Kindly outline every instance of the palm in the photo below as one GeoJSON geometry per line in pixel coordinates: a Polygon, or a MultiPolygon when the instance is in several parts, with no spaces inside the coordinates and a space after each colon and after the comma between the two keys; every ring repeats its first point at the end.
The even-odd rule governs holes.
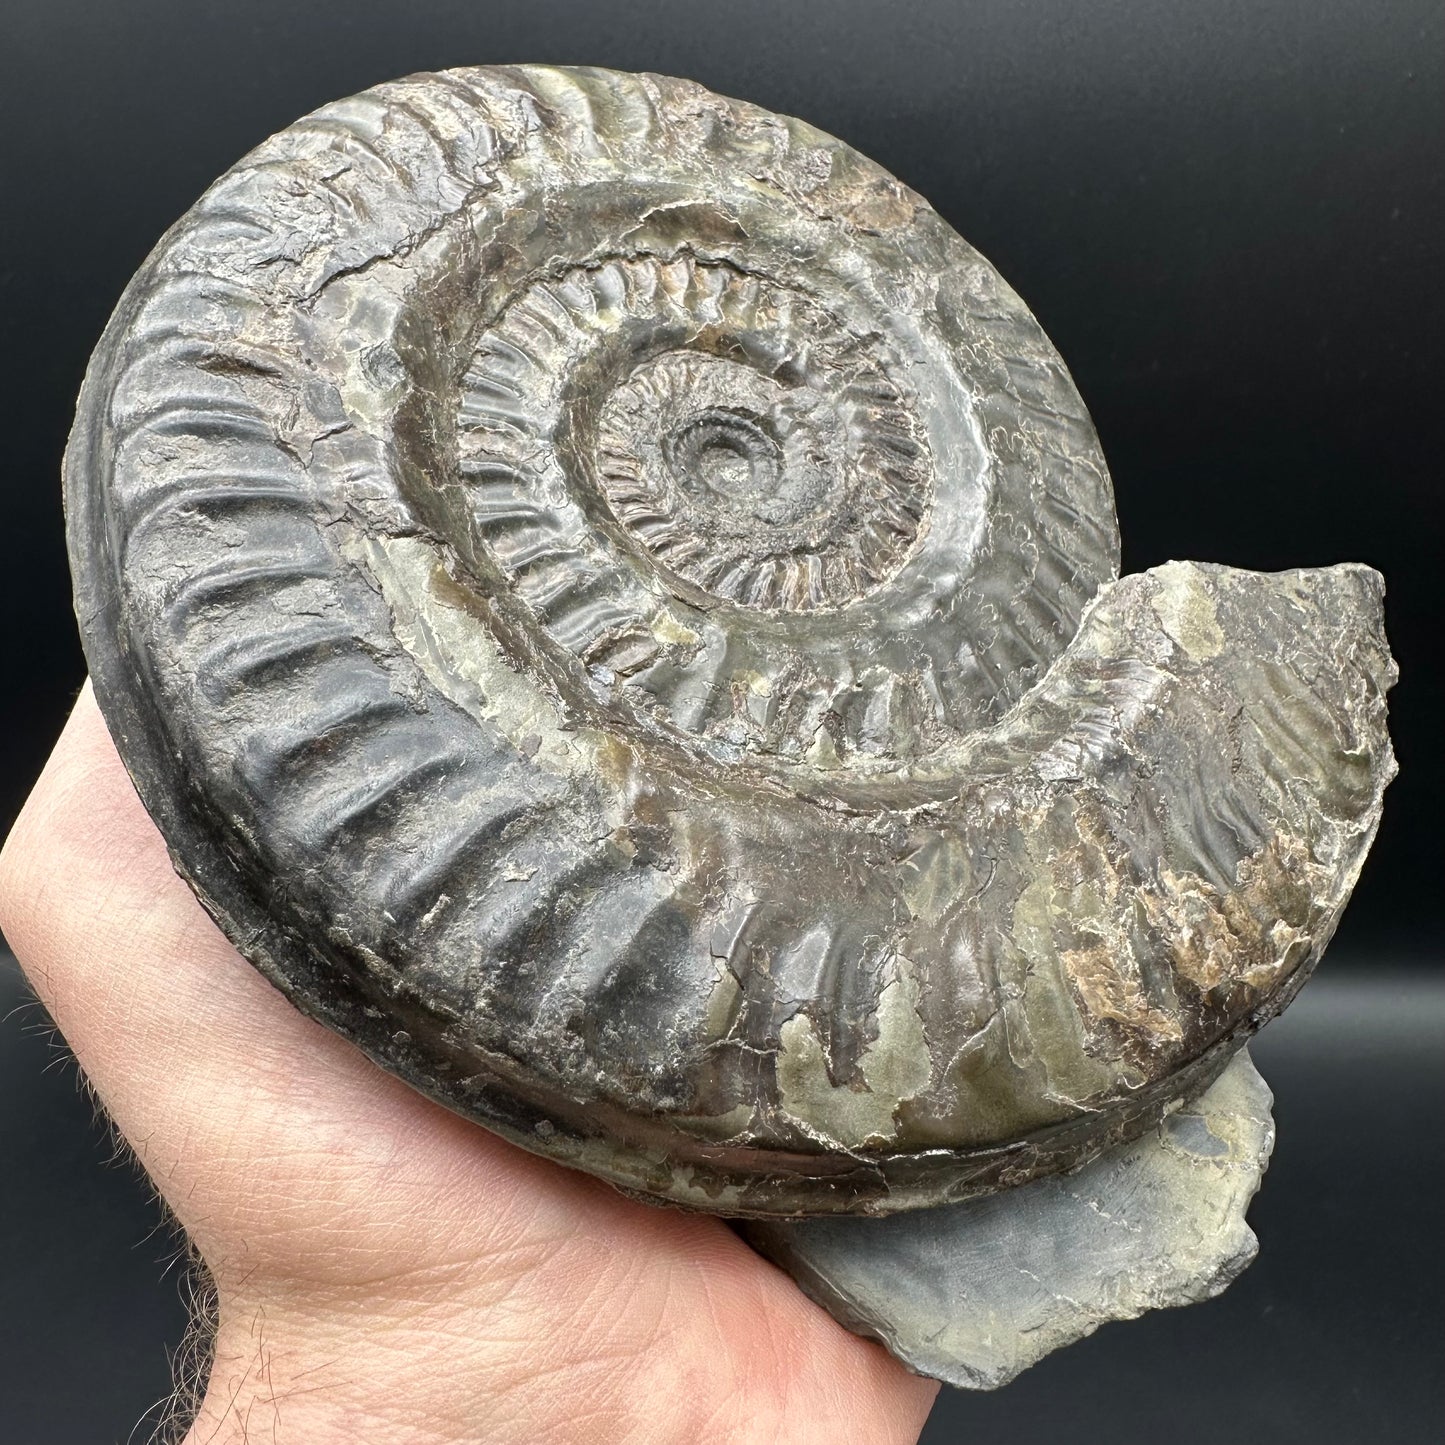
{"type": "Polygon", "coordinates": [[[193,1438],[327,1441],[855,1439],[868,1442],[915,1439],[935,1390],[835,1324],[716,1220],[633,1204],[603,1184],[528,1155],[419,1097],[292,1008],[236,954],[172,871],[162,842],[135,796],[87,689],[5,851],[2,922],[22,962],[110,1112],[212,1269],[222,1304],[214,1370],[193,1438]]]}

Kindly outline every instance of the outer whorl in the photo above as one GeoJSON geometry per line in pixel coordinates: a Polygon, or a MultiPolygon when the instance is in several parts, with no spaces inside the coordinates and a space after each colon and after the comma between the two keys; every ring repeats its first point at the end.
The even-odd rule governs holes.
{"type": "Polygon", "coordinates": [[[848,147],[802,124],[664,77],[525,67],[416,76],[326,107],[259,146],[181,218],[132,282],[93,358],[66,464],[70,540],[85,649],[113,735],[184,876],[243,953],[300,1005],[423,1091],[524,1145],[643,1192],[726,1213],[884,1212],[968,1196],[1079,1162],[1205,1089],[1245,1037],[1293,995],[1328,940],[1372,836],[1393,762],[1384,728],[1385,651],[1376,575],[1356,566],[1270,577],[1180,563],[1119,581],[1110,484],[1089,420],[1063,365],[1018,297],[922,200],[848,147]]]}

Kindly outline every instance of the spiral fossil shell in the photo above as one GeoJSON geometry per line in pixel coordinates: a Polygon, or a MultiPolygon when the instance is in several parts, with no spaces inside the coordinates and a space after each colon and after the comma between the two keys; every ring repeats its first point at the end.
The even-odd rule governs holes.
{"type": "Polygon", "coordinates": [[[1120,580],[1110,484],[1087,414],[1059,358],[1013,291],[921,199],[854,151],[807,126],[663,77],[522,67],[415,76],[326,107],[266,142],[219,180],[162,241],[129,288],[91,363],[67,459],[67,503],[79,618],[99,698],[121,751],[183,874],[242,951],[300,1005],[424,1091],[527,1146],[654,1197],[731,1214],[886,1212],[970,1196],[1080,1162],[1207,1088],[1245,1037],[1287,1002],[1327,943],[1371,839],[1390,772],[1379,577],[1359,566],[1265,576],[1182,562],[1120,580]]]}

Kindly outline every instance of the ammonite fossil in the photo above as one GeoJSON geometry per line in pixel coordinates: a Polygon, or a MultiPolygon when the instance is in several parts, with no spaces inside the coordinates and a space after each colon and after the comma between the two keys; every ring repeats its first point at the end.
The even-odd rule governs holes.
{"type": "Polygon", "coordinates": [[[1327,944],[1372,837],[1390,773],[1379,576],[1357,565],[1267,576],[1180,562],[1120,580],[1110,481],[1087,413],[1059,357],[1010,287],[922,199],[845,145],[803,124],[665,77],[517,66],[414,76],[324,108],[267,141],[218,181],[162,241],[128,289],[91,363],[66,463],[69,526],[81,628],[103,712],[179,869],[242,952],[297,1003],[429,1095],[529,1148],[658,1199],[741,1217],[887,1213],[967,1199],[1081,1164],[1205,1092],[1247,1037],[1291,998],[1327,944]]]}

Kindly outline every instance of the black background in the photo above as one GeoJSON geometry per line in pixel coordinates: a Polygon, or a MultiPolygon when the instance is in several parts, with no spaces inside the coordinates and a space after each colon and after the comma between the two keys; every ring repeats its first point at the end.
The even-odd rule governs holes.
{"type": "MultiPolygon", "coordinates": [[[[158,237],[212,179],[260,139],[321,103],[410,70],[529,60],[679,73],[836,133],[911,184],[1002,270],[1061,349],[1094,416],[1115,481],[1127,571],[1179,556],[1265,569],[1364,560],[1386,574],[1388,630],[1402,670],[1391,715],[1402,772],[1388,795],[1385,824],[1318,984],[1323,1001],[1278,1025],[1281,1105],[1282,1152],[1255,1213],[1266,1255],[1224,1301],[1105,1332],[986,1402],[951,1395],[934,1415],[929,1440],[1141,1439],[1408,1442],[1438,1439],[1442,1425],[1439,1200],[1440,990],[1434,980],[1442,807],[1440,623],[1442,290],[1445,233],[1445,7],[1422,0],[1082,0],[896,3],[532,3],[0,0],[0,678],[0,828],[18,807],[84,674],[70,613],[59,509],[58,462],[87,356],[124,284],[158,237]],[[1370,1168],[1350,1152],[1390,1144],[1396,1156],[1370,1168]]],[[[12,1018],[0,1034],[0,1445],[120,1438],[165,1377],[162,1343],[180,1330],[172,1284],[154,1285],[162,1245],[134,1245],[154,1220],[127,1174],[99,1170],[84,1103],[33,1069],[45,1048],[12,1018]]]]}

